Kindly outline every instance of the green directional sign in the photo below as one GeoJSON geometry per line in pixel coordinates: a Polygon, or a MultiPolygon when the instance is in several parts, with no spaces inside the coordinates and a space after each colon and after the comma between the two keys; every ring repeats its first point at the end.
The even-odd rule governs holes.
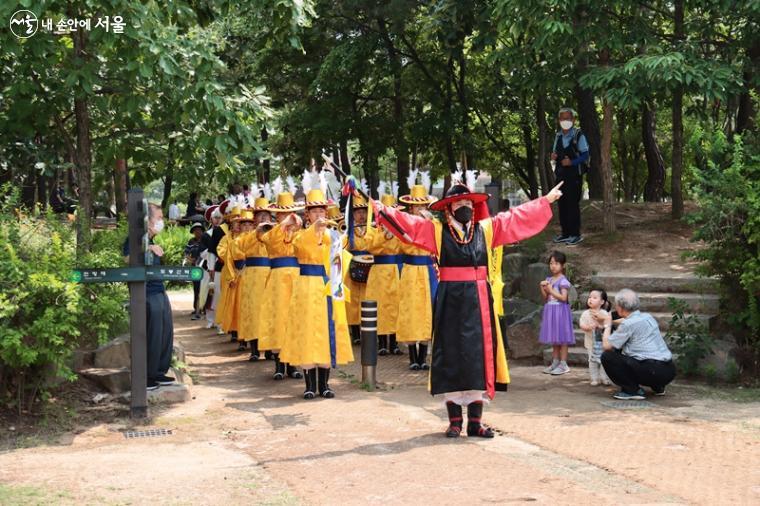
{"type": "Polygon", "coordinates": [[[168,266],[149,266],[145,268],[146,280],[150,281],[154,280],[175,281],[200,281],[203,276],[203,270],[198,267],[168,266]]]}
{"type": "Polygon", "coordinates": [[[151,266],[147,267],[133,267],[110,269],[99,269],[89,268],[73,270],[70,275],[70,281],[76,283],[98,283],[148,281],[200,281],[203,277],[203,270],[198,267],[172,266],[151,266]]]}
{"type": "Polygon", "coordinates": [[[145,279],[144,267],[128,267],[126,268],[107,268],[99,269],[89,268],[73,270],[70,276],[70,281],[78,283],[97,283],[118,282],[141,281],[145,279]]]}

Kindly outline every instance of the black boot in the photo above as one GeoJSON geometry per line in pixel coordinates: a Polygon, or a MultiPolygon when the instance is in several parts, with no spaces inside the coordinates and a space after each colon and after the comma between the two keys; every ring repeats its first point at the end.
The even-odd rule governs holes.
{"type": "Polygon", "coordinates": [[[419,365],[420,370],[429,370],[430,366],[426,363],[428,346],[429,345],[420,343],[419,345],[419,349],[417,357],[417,362],[419,365]]]}
{"type": "Polygon", "coordinates": [[[271,360],[275,359],[275,354],[270,350],[266,350],[265,353],[265,360],[271,360]]]}
{"type": "Polygon", "coordinates": [[[494,438],[494,433],[492,429],[482,424],[481,420],[483,409],[483,401],[476,401],[468,404],[468,414],[467,435],[471,437],[494,438]]]}
{"type": "Polygon", "coordinates": [[[258,348],[258,341],[259,340],[255,339],[251,341],[250,340],[251,346],[251,353],[248,360],[252,362],[257,361],[259,360],[260,356],[258,348]]]}
{"type": "Polygon", "coordinates": [[[238,341],[238,346],[237,350],[238,352],[245,351],[247,347],[247,341],[241,340],[238,341]]]}
{"type": "Polygon", "coordinates": [[[302,375],[300,371],[295,367],[289,364],[286,364],[286,373],[290,378],[297,379],[301,379],[302,375]]]}
{"type": "Polygon", "coordinates": [[[335,393],[330,389],[328,384],[330,372],[330,368],[318,368],[318,386],[320,395],[325,398],[335,398],[335,393]]]}
{"type": "Polygon", "coordinates": [[[235,343],[233,342],[237,342],[237,331],[231,331],[230,334],[230,342],[235,343]]]}
{"type": "Polygon", "coordinates": [[[360,326],[356,325],[351,325],[350,324],[349,329],[353,344],[360,344],[361,338],[360,326]]]}
{"type": "Polygon", "coordinates": [[[449,401],[446,404],[449,420],[449,426],[445,433],[446,437],[453,438],[457,437],[461,434],[463,421],[462,405],[449,401]]]}
{"type": "Polygon", "coordinates": [[[275,372],[273,375],[273,380],[280,380],[284,379],[285,371],[285,364],[281,362],[279,358],[279,354],[273,354],[275,362],[275,372]]]}
{"type": "Polygon", "coordinates": [[[304,399],[314,399],[316,395],[317,383],[317,372],[316,368],[312,368],[308,370],[304,370],[304,375],[306,387],[303,396],[304,399]]]}
{"type": "Polygon", "coordinates": [[[396,355],[401,355],[402,353],[397,343],[396,337],[396,333],[388,335],[389,341],[389,350],[391,354],[396,355]]]}
{"type": "Polygon", "coordinates": [[[409,353],[409,360],[410,362],[409,369],[413,371],[418,371],[420,368],[417,357],[417,344],[413,343],[408,345],[409,353]]]}
{"type": "Polygon", "coordinates": [[[386,335],[378,335],[378,355],[383,356],[388,355],[388,336],[386,335]]]}

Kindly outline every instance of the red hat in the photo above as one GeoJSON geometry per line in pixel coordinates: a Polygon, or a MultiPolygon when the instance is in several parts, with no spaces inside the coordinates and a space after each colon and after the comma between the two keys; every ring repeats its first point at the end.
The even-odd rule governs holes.
{"type": "Polygon", "coordinates": [[[227,210],[231,203],[230,199],[226,199],[221,203],[219,205],[219,210],[223,215],[227,213],[227,210]]]}
{"type": "Polygon", "coordinates": [[[456,183],[450,187],[443,199],[430,204],[429,208],[438,211],[444,211],[454,202],[461,200],[469,200],[473,202],[474,214],[475,221],[479,221],[490,216],[486,202],[490,196],[486,193],[473,192],[469,187],[461,183],[456,183]]]}
{"type": "Polygon", "coordinates": [[[211,221],[212,213],[221,206],[217,205],[214,205],[209,207],[208,207],[204,213],[204,217],[206,222],[210,222],[211,221]]]}

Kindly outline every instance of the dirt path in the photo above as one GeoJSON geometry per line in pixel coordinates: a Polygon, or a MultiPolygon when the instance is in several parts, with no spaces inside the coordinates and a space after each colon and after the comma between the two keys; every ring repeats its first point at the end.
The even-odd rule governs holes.
{"type": "Polygon", "coordinates": [[[188,293],[173,293],[177,339],[184,343],[192,372],[200,378],[190,403],[152,410],[153,418],[143,427],[172,429],[172,436],[126,441],[120,431],[131,425],[125,419],[94,427],[63,437],[58,444],[0,453],[0,504],[395,504],[452,504],[537,502],[543,504],[668,504],[760,504],[760,403],[736,403],[713,391],[681,383],[643,409],[619,409],[610,406],[610,390],[587,386],[585,370],[577,369],[562,378],[547,377],[536,367],[512,367],[512,387],[486,410],[486,420],[501,432],[494,440],[446,440],[441,433],[445,427],[444,410],[426,393],[424,376],[406,371],[405,357],[380,357],[379,373],[384,390],[372,394],[357,387],[358,365],[343,368],[331,381],[339,396],[333,400],[302,401],[302,381],[271,381],[272,362],[249,363],[228,343],[187,319],[188,293]]]}

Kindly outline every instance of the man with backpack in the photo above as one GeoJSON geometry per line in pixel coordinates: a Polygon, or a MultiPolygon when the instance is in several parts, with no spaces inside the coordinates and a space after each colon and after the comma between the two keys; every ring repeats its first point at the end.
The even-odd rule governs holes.
{"type": "Polygon", "coordinates": [[[551,155],[551,159],[556,162],[555,167],[556,182],[564,182],[562,189],[563,196],[558,200],[561,229],[561,234],[554,237],[554,242],[575,245],[583,240],[580,231],[581,222],[580,201],[582,195],[583,175],[588,172],[589,148],[587,141],[581,130],[574,127],[575,112],[572,108],[561,108],[558,114],[558,119],[561,130],[557,133],[551,155]]]}

